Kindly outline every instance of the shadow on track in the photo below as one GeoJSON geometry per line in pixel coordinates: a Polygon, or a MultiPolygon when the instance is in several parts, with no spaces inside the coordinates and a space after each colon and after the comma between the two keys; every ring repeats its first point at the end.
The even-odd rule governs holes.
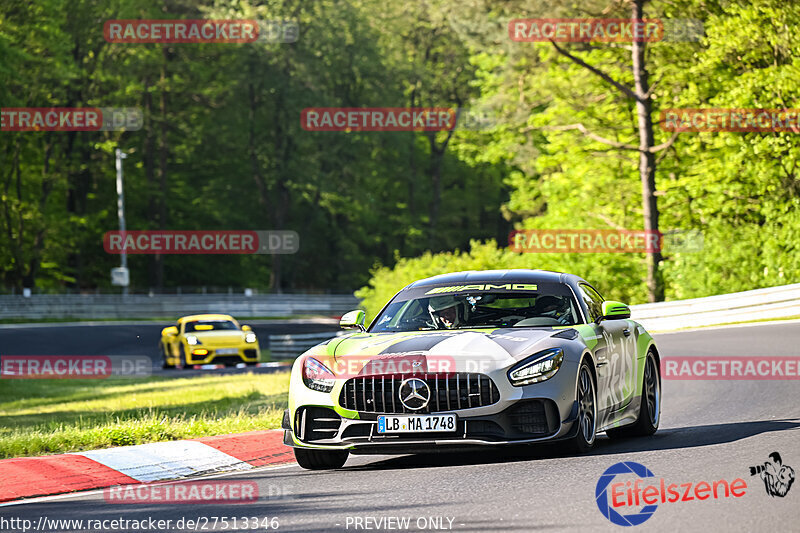
{"type": "MultiPolygon", "coordinates": [[[[587,456],[597,456],[661,450],[682,449],[728,443],[765,433],[800,429],[800,420],[769,420],[761,421],[693,426],[678,428],[661,429],[654,436],[616,440],[599,437],[593,450],[587,456]]],[[[345,468],[344,470],[382,470],[487,464],[515,462],[573,456],[564,450],[563,444],[551,443],[526,446],[514,446],[487,449],[478,447],[474,452],[470,451],[448,452],[444,450],[437,453],[421,454],[402,456],[368,464],[345,468]]]]}
{"type": "Polygon", "coordinates": [[[728,443],[765,433],[800,429],[800,420],[786,419],[782,420],[771,420],[717,424],[661,429],[651,437],[636,438],[614,441],[607,439],[598,440],[596,448],[588,455],[602,455],[643,451],[682,449],[728,443]]]}

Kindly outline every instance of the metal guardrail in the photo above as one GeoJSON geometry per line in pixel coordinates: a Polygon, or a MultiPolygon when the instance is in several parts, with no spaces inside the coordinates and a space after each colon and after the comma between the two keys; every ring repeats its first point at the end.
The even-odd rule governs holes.
{"type": "MultiPolygon", "coordinates": [[[[26,298],[20,295],[0,295],[0,318],[31,319],[54,318],[136,318],[160,316],[179,316],[196,313],[216,312],[230,314],[240,317],[278,317],[304,315],[338,316],[359,306],[359,302],[353,295],[307,295],[277,294],[248,296],[240,295],[191,295],[35,295],[26,298]]],[[[778,319],[800,315],[800,284],[794,284],[701,298],[630,306],[633,318],[651,331],[664,331],[744,321],[778,319]]],[[[270,347],[274,359],[293,358],[315,345],[329,338],[347,333],[337,332],[270,336],[270,347]]]]}
{"type": "Polygon", "coordinates": [[[693,299],[635,305],[631,306],[632,318],[651,331],[663,331],[747,321],[775,319],[800,316],[800,284],[788,285],[693,299]]]}
{"type": "Polygon", "coordinates": [[[308,295],[276,294],[247,296],[243,295],[211,295],[194,294],[188,295],[35,295],[28,297],[17,295],[0,295],[0,318],[29,319],[63,318],[90,319],[168,317],[211,312],[229,314],[239,317],[284,317],[302,315],[338,316],[357,307],[360,302],[352,295],[308,295]]]}
{"type": "Polygon", "coordinates": [[[352,333],[344,330],[338,331],[304,334],[295,334],[269,335],[269,347],[273,360],[290,359],[297,357],[310,348],[322,342],[331,338],[352,333]]]}
{"type": "MultiPolygon", "coordinates": [[[[789,285],[701,298],[636,305],[631,306],[632,318],[651,331],[664,331],[734,322],[767,319],[776,319],[800,315],[800,284],[789,285]]],[[[319,333],[270,335],[269,342],[273,360],[288,359],[295,358],[313,346],[333,337],[344,335],[351,332],[343,330],[319,333]]]]}

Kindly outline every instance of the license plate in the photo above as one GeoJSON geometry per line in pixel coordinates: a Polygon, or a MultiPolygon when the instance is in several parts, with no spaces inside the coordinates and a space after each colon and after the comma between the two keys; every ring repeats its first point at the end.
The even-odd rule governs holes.
{"type": "Polygon", "coordinates": [[[457,416],[454,414],[444,414],[440,415],[416,415],[394,416],[378,416],[378,433],[419,433],[442,432],[455,432],[457,428],[457,416]]]}
{"type": "Polygon", "coordinates": [[[216,352],[218,355],[237,354],[238,354],[238,349],[236,348],[224,348],[220,349],[217,349],[216,352]]]}

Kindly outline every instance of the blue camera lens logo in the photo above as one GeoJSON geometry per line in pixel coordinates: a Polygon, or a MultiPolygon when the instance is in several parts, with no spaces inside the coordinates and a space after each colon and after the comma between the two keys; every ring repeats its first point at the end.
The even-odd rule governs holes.
{"type": "Polygon", "coordinates": [[[617,475],[626,474],[633,474],[640,478],[654,477],[654,474],[644,466],[635,462],[621,462],[613,465],[606,470],[600,477],[596,486],[595,496],[598,507],[601,513],[613,523],[622,526],[633,526],[641,524],[648,520],[659,506],[655,505],[646,505],[639,512],[631,514],[623,515],[614,510],[609,502],[608,487],[617,475]]]}

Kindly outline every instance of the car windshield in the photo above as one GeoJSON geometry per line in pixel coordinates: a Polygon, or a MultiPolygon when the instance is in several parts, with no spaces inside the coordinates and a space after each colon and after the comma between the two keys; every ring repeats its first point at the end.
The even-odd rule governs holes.
{"type": "Polygon", "coordinates": [[[198,321],[187,322],[185,332],[196,332],[220,330],[237,330],[239,329],[234,322],[223,320],[202,320],[198,321]]]}
{"type": "Polygon", "coordinates": [[[517,327],[545,327],[574,325],[580,323],[578,308],[568,287],[552,283],[550,287],[541,287],[536,291],[468,291],[445,294],[422,295],[416,298],[411,294],[405,297],[401,292],[382,312],[375,320],[370,328],[370,332],[385,332],[456,329],[517,327]]]}

